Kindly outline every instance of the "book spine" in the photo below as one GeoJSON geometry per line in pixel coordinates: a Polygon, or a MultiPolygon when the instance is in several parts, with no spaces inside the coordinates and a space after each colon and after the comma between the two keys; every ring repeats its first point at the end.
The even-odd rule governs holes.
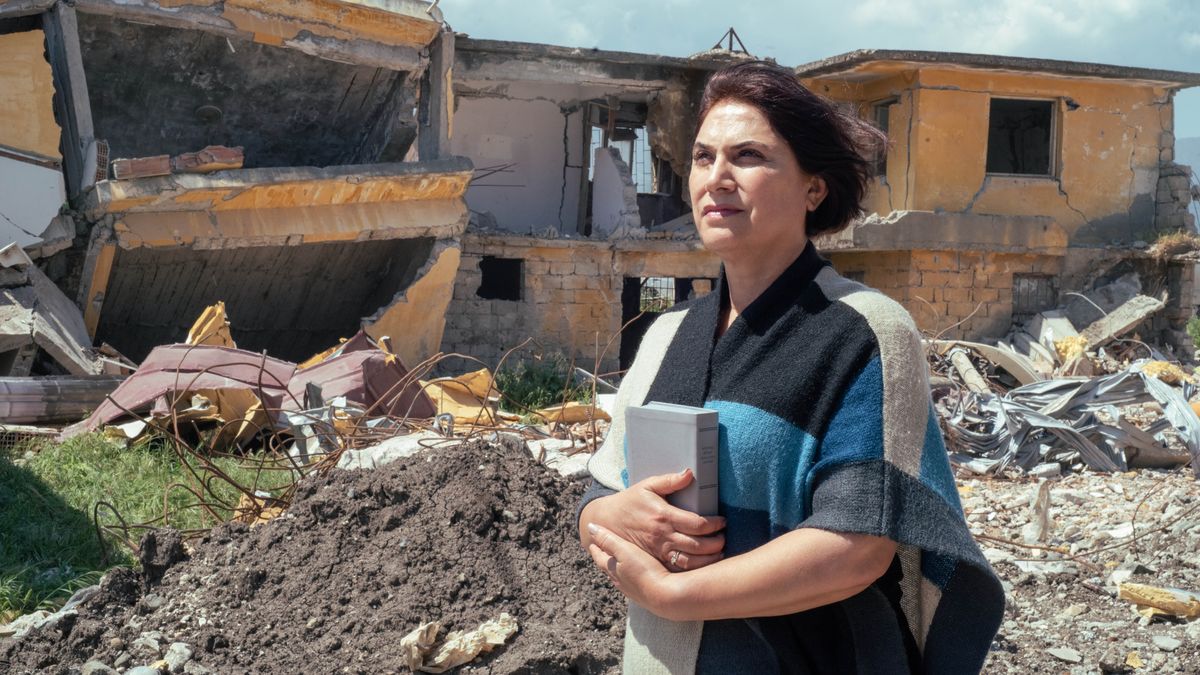
{"type": "Polygon", "coordinates": [[[695,478],[698,486],[698,514],[708,516],[718,514],[719,507],[718,474],[719,459],[718,455],[719,437],[719,428],[715,421],[710,424],[701,424],[697,431],[696,446],[697,450],[695,478]]]}

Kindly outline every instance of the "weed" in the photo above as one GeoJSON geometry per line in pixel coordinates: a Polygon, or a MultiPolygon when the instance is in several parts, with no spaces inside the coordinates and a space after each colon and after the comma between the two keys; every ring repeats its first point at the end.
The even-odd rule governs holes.
{"type": "MultiPolygon", "coordinates": [[[[110,503],[128,524],[156,521],[185,531],[214,525],[213,517],[196,507],[197,497],[178,485],[194,484],[193,467],[186,466],[161,440],[123,448],[94,433],[73,438],[65,443],[44,445],[26,461],[24,447],[0,453],[0,620],[39,609],[54,609],[77,589],[95,582],[110,566],[133,564],[129,552],[110,537],[102,549],[92,518],[98,502],[110,503]]],[[[291,481],[288,475],[264,470],[272,465],[245,466],[253,462],[232,458],[214,460],[227,473],[244,485],[257,484],[266,490],[291,481]]],[[[236,503],[238,494],[234,487],[212,480],[212,488],[225,502],[236,503]]],[[[117,518],[105,509],[99,512],[102,523],[114,524],[117,518]]],[[[228,509],[216,509],[218,517],[227,518],[232,514],[228,509]]]]}
{"type": "Polygon", "coordinates": [[[1200,317],[1193,317],[1186,323],[1186,331],[1191,338],[1196,349],[1200,349],[1200,317]]]}
{"type": "Polygon", "coordinates": [[[570,364],[561,354],[539,360],[519,362],[513,367],[496,372],[496,388],[504,394],[501,405],[504,409],[520,412],[526,412],[565,402],[590,400],[591,387],[575,383],[570,364]]]}
{"type": "Polygon", "coordinates": [[[1178,231],[1164,234],[1158,237],[1149,250],[1150,254],[1161,259],[1184,253],[1200,250],[1200,236],[1195,233],[1183,231],[1178,231]]]}

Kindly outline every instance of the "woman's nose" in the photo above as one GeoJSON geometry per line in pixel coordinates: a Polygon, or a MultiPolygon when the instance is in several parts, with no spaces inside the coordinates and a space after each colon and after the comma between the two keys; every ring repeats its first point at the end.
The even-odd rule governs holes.
{"type": "Polygon", "coordinates": [[[718,155],[710,165],[705,187],[707,191],[714,192],[731,190],[734,185],[730,163],[722,157],[718,155]]]}

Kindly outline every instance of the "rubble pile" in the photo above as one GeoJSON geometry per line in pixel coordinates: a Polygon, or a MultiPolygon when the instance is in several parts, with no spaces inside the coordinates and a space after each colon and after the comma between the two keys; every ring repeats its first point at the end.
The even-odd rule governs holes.
{"type": "Polygon", "coordinates": [[[961,479],[959,490],[970,528],[1002,580],[1008,600],[1005,619],[985,667],[985,673],[1200,673],[1200,526],[1200,493],[1187,470],[1163,471],[1147,470],[1114,474],[1080,473],[1053,479],[998,480],[974,477],[961,479]],[[1166,609],[1140,604],[1149,601],[1166,609]]]}
{"type": "Polygon", "coordinates": [[[1127,275],[1085,297],[1083,309],[1066,308],[1040,313],[993,344],[934,339],[929,346],[933,393],[953,463],[974,474],[1030,473],[1044,477],[1085,468],[1109,473],[1133,468],[1172,468],[1190,463],[1196,476],[1200,478],[1200,419],[1190,401],[1198,394],[1195,371],[1131,334],[1146,319],[1164,307],[1163,301],[1140,294],[1141,286],[1135,275],[1127,275]]]}
{"type": "Polygon", "coordinates": [[[302,481],[291,507],[275,519],[253,526],[234,522],[216,528],[184,556],[178,539],[159,533],[142,540],[143,572],[114,569],[88,599],[19,638],[0,639],[0,670],[11,673],[108,672],[146,666],[187,673],[396,672],[409,658],[414,641],[400,639],[431,622],[440,622],[444,631],[473,631],[480,627],[498,643],[456,672],[596,673],[617,671],[624,625],[625,602],[579,548],[572,513],[584,487],[534,462],[522,446],[473,442],[416,454],[371,471],[336,471],[302,481]]]}

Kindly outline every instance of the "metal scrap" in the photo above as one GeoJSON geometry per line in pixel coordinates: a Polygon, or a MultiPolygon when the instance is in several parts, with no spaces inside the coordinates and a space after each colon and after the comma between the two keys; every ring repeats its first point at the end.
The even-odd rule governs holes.
{"type": "Polygon", "coordinates": [[[1128,467],[1127,450],[1160,450],[1169,446],[1168,434],[1189,451],[1193,468],[1200,477],[1200,422],[1182,392],[1141,370],[1150,361],[1142,361],[1121,372],[1088,379],[1060,378],[1017,387],[1002,395],[965,391],[956,399],[948,396],[941,401],[952,460],[971,471],[991,475],[1013,465],[1028,473],[1041,464],[1053,462],[1068,466],[1080,464],[1099,471],[1125,471],[1128,467]],[[1163,408],[1163,421],[1144,431],[1128,422],[1122,408],[1154,401],[1163,408]]]}

